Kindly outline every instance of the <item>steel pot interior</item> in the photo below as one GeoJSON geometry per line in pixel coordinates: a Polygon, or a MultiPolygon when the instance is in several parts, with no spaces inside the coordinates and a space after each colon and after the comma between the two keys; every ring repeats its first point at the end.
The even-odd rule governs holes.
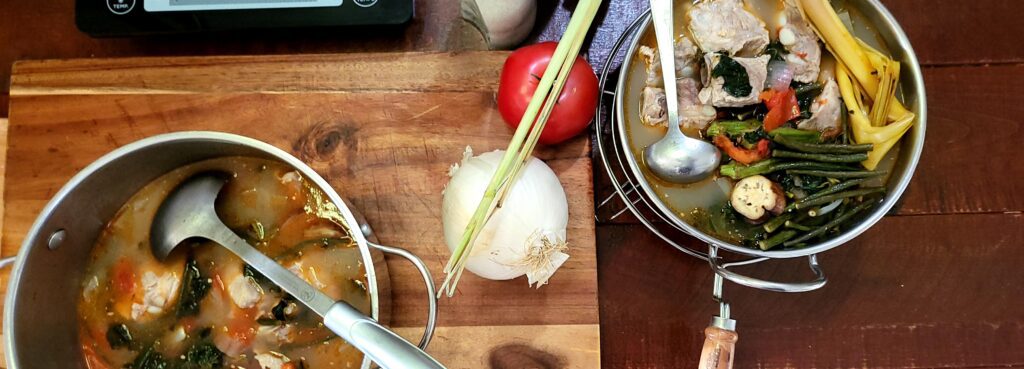
{"type": "Polygon", "coordinates": [[[641,169],[639,159],[633,153],[626,122],[626,106],[639,106],[643,78],[637,78],[637,68],[642,68],[642,63],[635,57],[641,41],[648,34],[653,35],[653,28],[649,14],[645,15],[642,26],[634,35],[628,52],[621,67],[615,97],[615,110],[618,133],[628,165],[644,192],[667,218],[687,233],[705,242],[740,254],[773,258],[788,258],[805,256],[823,252],[847,242],[865,231],[879,220],[894,206],[909,183],[919,160],[924,144],[927,115],[924,83],[919,63],[907,37],[897,22],[884,6],[876,0],[847,0],[834,2],[843,2],[845,6],[854,8],[872,23],[879,36],[879,41],[888,47],[892,57],[902,63],[900,88],[907,106],[917,117],[914,126],[902,139],[899,153],[887,184],[888,189],[882,202],[839,235],[819,243],[797,250],[764,251],[729,243],[698,230],[680,217],[656,195],[641,169]]]}
{"type": "MultiPolygon", "coordinates": [[[[74,176],[45,207],[29,231],[19,252],[7,292],[3,331],[5,337],[8,368],[85,368],[78,337],[77,295],[81,289],[81,271],[85,268],[91,248],[106,224],[129,198],[148,183],[171,170],[195,162],[225,156],[248,156],[280,161],[295,168],[312,181],[339,207],[357,242],[365,265],[371,304],[371,317],[381,320],[383,299],[385,319],[390,298],[386,264],[380,251],[369,248],[356,219],[344,201],[322,177],[295,157],[271,145],[247,137],[215,132],[181,132],[156,136],[138,141],[120,148],[102,157],[74,176]],[[57,247],[49,247],[51,235],[63,229],[63,243],[51,242],[57,247]]],[[[371,362],[364,358],[361,368],[369,368],[371,362]]]]}

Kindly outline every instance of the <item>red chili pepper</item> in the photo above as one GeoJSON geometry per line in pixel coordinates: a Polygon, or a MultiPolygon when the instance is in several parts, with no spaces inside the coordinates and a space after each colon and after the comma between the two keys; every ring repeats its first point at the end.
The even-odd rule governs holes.
{"type": "Polygon", "coordinates": [[[790,88],[781,92],[770,90],[761,93],[760,98],[770,110],[766,115],[763,122],[765,131],[769,132],[800,115],[799,103],[797,101],[794,89],[790,88]]]}
{"type": "Polygon", "coordinates": [[[745,149],[737,146],[726,136],[723,134],[716,136],[713,140],[714,144],[726,153],[732,159],[743,164],[749,164],[769,158],[770,153],[768,139],[761,139],[757,144],[756,149],[745,149]]]}

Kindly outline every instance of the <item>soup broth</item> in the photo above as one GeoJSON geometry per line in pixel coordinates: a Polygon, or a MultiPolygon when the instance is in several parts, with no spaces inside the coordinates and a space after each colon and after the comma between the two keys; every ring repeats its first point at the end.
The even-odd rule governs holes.
{"type": "Polygon", "coordinates": [[[153,181],[130,198],[108,224],[91,251],[78,306],[83,354],[90,368],[275,368],[358,368],[363,355],[324,327],[319,317],[224,248],[211,242],[196,242],[178,247],[164,262],[156,260],[150,250],[149,227],[159,206],[173,188],[194,174],[213,170],[231,174],[215,205],[220,218],[243,239],[332,298],[346,301],[367,315],[371,309],[370,297],[366,288],[368,282],[359,250],[337,210],[314,185],[292,168],[279,162],[247,157],[229,157],[200,162],[177,169],[153,181]]]}

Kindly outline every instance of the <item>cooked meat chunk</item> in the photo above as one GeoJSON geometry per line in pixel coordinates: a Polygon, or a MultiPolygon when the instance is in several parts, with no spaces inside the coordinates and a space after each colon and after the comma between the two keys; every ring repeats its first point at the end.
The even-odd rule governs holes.
{"type": "Polygon", "coordinates": [[[228,292],[235,305],[244,309],[253,307],[260,301],[263,295],[263,291],[259,284],[251,277],[239,275],[234,277],[233,281],[228,285],[228,292]]]}
{"type": "Polygon", "coordinates": [[[181,280],[180,276],[175,272],[168,272],[158,275],[152,271],[146,271],[141,278],[141,285],[144,290],[141,301],[133,303],[131,307],[131,318],[137,321],[141,320],[145,315],[159,316],[176,301],[181,280]]]}
{"type": "MultiPolygon", "coordinates": [[[[694,78],[698,76],[699,68],[699,60],[698,55],[699,51],[689,38],[680,35],[674,46],[674,55],[676,75],[677,78],[694,78]]],[[[645,84],[648,86],[659,87],[663,87],[663,79],[661,76],[661,69],[660,56],[657,49],[646,46],[640,46],[639,50],[639,54],[643,57],[646,64],[646,77],[645,84]]]]}
{"type": "MultiPolygon", "coordinates": [[[[676,83],[681,126],[702,129],[707,126],[714,118],[716,113],[713,107],[701,103],[698,97],[700,85],[697,79],[700,68],[697,55],[698,51],[691,41],[686,36],[680,36],[675,45],[675,58],[677,77],[676,83]]],[[[658,50],[641,45],[640,54],[645,57],[647,78],[641,98],[641,118],[644,123],[650,125],[663,125],[667,123],[667,107],[661,72],[658,50]]]]}
{"type": "Polygon", "coordinates": [[[685,127],[693,127],[699,129],[705,129],[716,117],[716,111],[713,106],[701,102],[699,98],[699,90],[700,86],[697,80],[693,78],[677,79],[677,89],[679,92],[679,104],[681,124],[685,127]]]}
{"type": "Polygon", "coordinates": [[[825,138],[837,136],[841,131],[841,123],[842,104],[839,89],[834,79],[829,78],[826,82],[820,94],[814,101],[809,109],[811,117],[796,124],[799,129],[820,131],[825,138]]]}
{"type": "Polygon", "coordinates": [[[667,124],[667,110],[666,95],[663,88],[657,87],[645,86],[642,93],[641,100],[641,119],[644,124],[654,126],[667,124]]]}
{"type": "Polygon", "coordinates": [[[794,80],[806,83],[814,82],[818,77],[822,53],[817,36],[811,27],[803,17],[793,0],[784,0],[785,10],[780,19],[781,26],[779,30],[778,40],[789,53],[785,58],[787,63],[794,72],[794,80]]]}
{"type": "Polygon", "coordinates": [[[291,361],[289,358],[282,354],[276,352],[270,351],[271,352],[260,353],[254,356],[258,362],[261,369],[281,369],[285,367],[285,364],[291,361]]]}
{"type": "Polygon", "coordinates": [[[706,53],[719,52],[725,52],[733,56],[752,57],[761,53],[769,43],[769,34],[764,23],[750,12],[745,9],[741,0],[706,0],[698,3],[692,7],[689,14],[690,18],[689,28],[698,46],[706,53]]]}
{"type": "Polygon", "coordinates": [[[731,58],[745,70],[750,88],[749,94],[745,96],[735,96],[725,89],[726,81],[724,76],[716,77],[712,75],[714,69],[721,62],[723,55],[716,53],[709,53],[704,55],[707,67],[702,76],[706,82],[704,87],[698,95],[701,103],[718,107],[740,107],[755,104],[759,101],[759,95],[767,77],[767,65],[770,59],[769,55],[764,55],[754,58],[731,58]]]}
{"type": "Polygon", "coordinates": [[[272,342],[281,345],[292,343],[295,339],[295,335],[297,334],[297,329],[295,329],[295,324],[282,324],[284,325],[262,326],[258,326],[256,335],[257,339],[263,342],[272,342]]]}

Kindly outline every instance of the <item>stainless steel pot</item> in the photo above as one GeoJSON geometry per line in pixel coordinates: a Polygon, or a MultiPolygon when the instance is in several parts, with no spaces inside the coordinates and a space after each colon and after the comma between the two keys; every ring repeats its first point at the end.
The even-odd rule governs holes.
{"type": "Polygon", "coordinates": [[[657,196],[641,170],[639,160],[634,154],[627,127],[626,104],[639,105],[641,79],[630,78],[632,69],[639,67],[633,63],[642,39],[653,31],[649,12],[640,21],[639,31],[634,34],[628,51],[621,67],[615,97],[615,114],[619,123],[612,129],[617,129],[621,147],[625,148],[625,160],[641,188],[665,217],[687,233],[709,245],[708,260],[717,274],[736,283],[761,289],[788,292],[801,292],[821,288],[827,280],[817,261],[816,255],[845,243],[862,233],[878,221],[894,206],[909,183],[919,160],[924,144],[927,115],[924,83],[918,61],[907,37],[894,18],[878,0],[847,0],[844,4],[858,11],[872,24],[894,59],[902,63],[900,87],[907,107],[916,114],[917,119],[913,127],[902,140],[899,153],[887,184],[888,189],[883,201],[840,234],[824,241],[796,250],[765,251],[754,249],[724,241],[701,231],[685,221],[657,196]],[[802,283],[783,283],[758,279],[736,273],[728,268],[747,264],[770,258],[790,258],[808,257],[809,265],[816,276],[815,280],[802,283]],[[723,264],[718,256],[719,248],[757,258],[741,263],[723,264]]]}
{"type": "MultiPolygon", "coordinates": [[[[45,207],[28,232],[17,257],[7,291],[3,328],[8,368],[86,368],[81,351],[76,304],[81,288],[81,275],[98,235],[124,202],[149,182],[174,169],[195,162],[224,156],[249,156],[278,161],[293,167],[318,186],[341,211],[348,225],[359,228],[362,232],[352,232],[362,256],[367,275],[372,317],[383,324],[388,322],[390,311],[390,281],[382,252],[400,256],[414,264],[423,277],[429,301],[428,320],[418,347],[425,349],[433,333],[437,309],[433,283],[428,270],[421,260],[406,250],[375,244],[371,229],[321,176],[295,157],[271,145],[247,137],[215,132],[182,132],[155,136],[126,145],[102,157],[74,176],[45,207]]],[[[370,359],[364,359],[360,368],[370,369],[370,359]]]]}

